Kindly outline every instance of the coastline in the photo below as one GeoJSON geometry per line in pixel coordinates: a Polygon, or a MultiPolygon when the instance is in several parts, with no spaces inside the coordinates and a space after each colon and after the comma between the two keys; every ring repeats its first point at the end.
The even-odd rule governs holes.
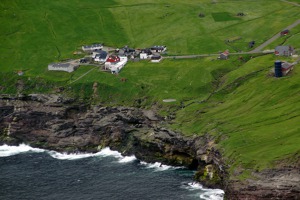
{"type": "Polygon", "coordinates": [[[70,153],[81,152],[94,153],[105,147],[109,147],[120,152],[125,156],[135,155],[137,159],[152,163],[157,162],[174,166],[183,166],[197,171],[195,179],[205,186],[212,188],[222,188],[225,192],[225,199],[247,199],[283,198],[296,199],[300,193],[299,186],[295,186],[293,181],[284,181],[293,178],[297,184],[297,175],[299,169],[271,170],[265,174],[257,173],[257,180],[230,180],[225,163],[219,151],[214,146],[214,139],[208,135],[195,137],[185,137],[178,133],[163,127],[164,121],[152,111],[129,107],[119,107],[91,106],[78,103],[69,99],[63,99],[53,95],[30,95],[25,97],[15,98],[0,98],[1,119],[0,124],[1,133],[0,138],[0,144],[16,145],[26,143],[33,147],[70,153]],[[286,185],[276,185],[276,181],[282,181],[286,185]]]}

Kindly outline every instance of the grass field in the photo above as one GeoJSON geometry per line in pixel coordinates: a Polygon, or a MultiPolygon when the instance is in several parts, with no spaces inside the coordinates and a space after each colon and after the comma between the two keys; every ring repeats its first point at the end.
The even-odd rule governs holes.
{"type": "Polygon", "coordinates": [[[110,46],[121,47],[127,44],[133,47],[140,48],[155,45],[167,45],[171,55],[180,54],[216,53],[228,49],[232,51],[239,50],[248,51],[248,41],[256,40],[256,46],[269,38],[269,37],[283,29],[286,25],[295,21],[300,15],[299,8],[283,2],[273,0],[261,1],[221,1],[212,5],[210,0],[206,0],[199,3],[191,0],[183,2],[178,0],[170,2],[165,0],[153,1],[142,0],[137,3],[132,0],[120,0],[116,1],[104,0],[100,2],[95,0],[81,1],[61,1],[55,0],[50,2],[43,0],[34,0],[30,1],[20,0],[11,1],[3,0],[0,4],[0,26],[6,28],[0,29],[0,42],[1,60],[0,67],[2,71],[21,70],[27,70],[28,75],[36,75],[54,78],[51,73],[47,73],[47,64],[64,59],[73,58],[72,53],[85,44],[101,42],[110,46]],[[239,20],[215,22],[212,16],[213,13],[227,13],[234,17],[239,11],[247,14],[239,20]],[[238,36],[243,39],[229,46],[225,44],[224,40],[238,36]],[[206,17],[202,18],[197,17],[200,12],[204,12],[206,17]],[[178,13],[185,13],[184,16],[178,13]]]}
{"type": "Polygon", "coordinates": [[[230,161],[232,167],[242,166],[247,169],[254,169],[259,170],[269,167],[274,167],[275,163],[287,157],[291,157],[299,155],[299,125],[297,124],[300,119],[299,110],[299,73],[300,71],[298,67],[289,76],[279,79],[269,76],[270,65],[275,58],[273,55],[253,58],[237,70],[232,71],[223,77],[223,84],[215,95],[212,96],[209,101],[201,104],[194,104],[181,111],[178,112],[176,122],[173,126],[191,134],[201,134],[210,133],[216,137],[219,144],[230,161]]]}
{"type": "Polygon", "coordinates": [[[236,20],[240,20],[242,19],[235,16],[232,16],[230,13],[226,12],[219,12],[217,13],[212,13],[212,16],[215,22],[220,22],[229,21],[236,20]]]}
{"type": "Polygon", "coordinates": [[[292,45],[294,48],[299,49],[300,47],[300,24],[292,29],[288,35],[284,36],[281,37],[266,47],[265,49],[273,49],[277,46],[282,45],[292,45]]]}
{"type": "MultiPolygon", "coordinates": [[[[47,64],[70,58],[79,58],[73,55],[82,45],[101,42],[108,46],[119,47],[126,45],[137,48],[148,47],[154,45],[168,45],[168,55],[208,54],[226,50],[233,51],[248,51],[248,42],[254,40],[258,46],[300,18],[300,7],[277,0],[249,0],[239,1],[219,0],[213,5],[211,0],[193,1],[141,0],[137,2],[132,0],[66,0],[62,1],[54,0],[49,1],[43,0],[0,0],[0,7],[0,53],[0,92],[13,94],[22,93],[56,93],[58,88],[63,87],[65,93],[83,100],[114,105],[125,105],[160,108],[162,114],[167,115],[175,111],[176,117],[171,127],[189,135],[213,134],[216,139],[218,148],[222,150],[232,168],[240,166],[244,168],[261,170],[266,167],[274,167],[277,161],[299,155],[299,105],[299,70],[298,66],[288,77],[276,79],[268,75],[273,63],[277,58],[272,55],[253,57],[249,55],[240,60],[237,56],[231,56],[229,60],[221,61],[213,57],[194,59],[164,59],[161,63],[155,64],[145,61],[128,63],[118,76],[95,69],[78,81],[72,82],[93,68],[93,66],[82,66],[73,73],[59,72],[48,72],[47,64]],[[97,93],[93,96],[93,85],[96,81],[97,85],[97,93]],[[172,103],[163,103],[163,99],[177,99],[172,103]],[[241,38],[227,44],[223,41],[233,38],[241,38]],[[24,70],[24,76],[16,75],[18,70],[24,70]],[[238,12],[246,13],[243,17],[235,17],[238,12]],[[205,13],[205,18],[198,17],[199,13],[205,13]],[[126,78],[127,82],[122,82],[120,78],[126,78]]],[[[282,37],[267,48],[272,48],[281,43],[288,44],[300,49],[299,25],[293,29],[290,36],[282,37]]]]}

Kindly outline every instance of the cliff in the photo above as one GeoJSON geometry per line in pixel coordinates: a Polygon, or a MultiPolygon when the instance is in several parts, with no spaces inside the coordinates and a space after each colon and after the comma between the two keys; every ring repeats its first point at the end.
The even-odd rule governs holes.
{"type": "Polygon", "coordinates": [[[158,161],[167,164],[177,166],[184,166],[188,168],[197,170],[195,178],[210,187],[223,188],[228,199],[297,199],[300,195],[300,178],[299,167],[284,167],[284,169],[276,169],[253,173],[254,179],[241,181],[231,179],[220,153],[215,147],[213,138],[208,135],[203,136],[185,137],[181,134],[163,127],[166,122],[152,111],[129,107],[90,106],[76,103],[71,99],[64,99],[54,95],[28,95],[30,96],[16,98],[0,97],[0,142],[13,145],[25,143],[35,147],[67,152],[95,152],[104,147],[108,146],[121,152],[125,155],[135,155],[138,159],[150,162],[158,161]]]}

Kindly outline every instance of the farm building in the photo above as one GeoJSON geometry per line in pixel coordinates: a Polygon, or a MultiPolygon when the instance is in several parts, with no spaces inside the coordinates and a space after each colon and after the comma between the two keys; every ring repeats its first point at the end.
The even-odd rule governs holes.
{"type": "Polygon", "coordinates": [[[119,73],[119,72],[126,64],[128,60],[129,59],[125,56],[120,56],[120,57],[118,56],[112,55],[106,60],[105,65],[105,69],[109,69],[111,72],[111,73],[115,74],[119,73]]]}
{"type": "Polygon", "coordinates": [[[101,50],[99,51],[98,49],[97,54],[95,54],[94,61],[99,62],[105,62],[106,61],[108,57],[108,53],[105,51],[101,50]]]}
{"type": "Polygon", "coordinates": [[[108,63],[112,63],[119,62],[120,61],[120,57],[115,55],[111,55],[107,58],[106,62],[108,63]]]}
{"type": "Polygon", "coordinates": [[[92,44],[94,45],[90,45],[82,46],[82,50],[84,51],[88,51],[86,52],[91,51],[100,50],[104,47],[103,46],[102,44],[92,44]]]}
{"type": "Polygon", "coordinates": [[[147,53],[140,53],[140,59],[147,59],[148,57],[147,53]]]}
{"type": "Polygon", "coordinates": [[[92,53],[92,58],[95,58],[97,54],[102,54],[100,53],[104,50],[98,49],[96,51],[95,49],[92,53]]]}
{"type": "Polygon", "coordinates": [[[118,52],[117,52],[119,56],[130,56],[135,54],[136,50],[132,48],[130,48],[127,46],[124,47],[118,50],[118,52]]]}
{"type": "Polygon", "coordinates": [[[167,47],[165,46],[154,46],[150,48],[151,52],[154,53],[161,53],[166,51],[167,49],[167,47]]]}
{"type": "Polygon", "coordinates": [[[292,64],[287,62],[283,62],[282,65],[282,72],[283,76],[286,76],[292,69],[293,71],[294,65],[292,64]]]}
{"type": "Polygon", "coordinates": [[[149,58],[152,54],[151,50],[148,48],[146,49],[142,49],[140,55],[140,59],[145,59],[149,58]]]}
{"type": "Polygon", "coordinates": [[[156,63],[160,62],[162,60],[162,56],[158,55],[153,55],[151,58],[151,62],[156,63]]]}
{"type": "Polygon", "coordinates": [[[275,49],[275,55],[282,56],[292,56],[294,53],[294,48],[290,46],[277,46],[275,49]]]}
{"type": "Polygon", "coordinates": [[[48,65],[48,70],[51,71],[65,71],[70,73],[71,72],[72,72],[78,68],[78,65],[73,65],[69,63],[53,63],[48,65]]]}
{"type": "Polygon", "coordinates": [[[273,70],[275,77],[279,77],[286,76],[292,69],[293,71],[294,65],[294,63],[290,63],[286,62],[276,61],[274,67],[274,72],[273,70]]]}
{"type": "Polygon", "coordinates": [[[287,29],[282,31],[281,31],[280,35],[283,36],[288,35],[289,34],[289,30],[287,29]]]}
{"type": "Polygon", "coordinates": [[[250,47],[248,48],[253,48],[255,44],[255,41],[250,41],[252,42],[249,42],[248,46],[250,47]]]}
{"type": "Polygon", "coordinates": [[[221,53],[220,54],[219,59],[223,60],[227,60],[229,55],[229,50],[227,50],[221,53]]]}

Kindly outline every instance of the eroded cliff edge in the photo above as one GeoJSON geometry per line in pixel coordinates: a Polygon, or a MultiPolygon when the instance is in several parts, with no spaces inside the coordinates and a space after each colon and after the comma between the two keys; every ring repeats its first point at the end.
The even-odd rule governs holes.
{"type": "Polygon", "coordinates": [[[293,166],[253,173],[255,179],[240,181],[231,179],[227,172],[227,169],[218,150],[214,148],[214,139],[208,135],[203,136],[185,137],[181,134],[165,128],[163,119],[156,115],[154,111],[128,107],[119,107],[91,106],[74,102],[70,99],[64,99],[54,95],[31,95],[16,98],[6,97],[0,97],[0,143],[15,145],[22,143],[30,144],[30,146],[66,152],[95,152],[104,147],[108,146],[121,152],[125,155],[135,155],[138,159],[150,162],[158,161],[169,165],[182,166],[197,170],[195,178],[209,187],[225,189],[227,199],[300,199],[300,174],[299,167],[293,166]]]}

